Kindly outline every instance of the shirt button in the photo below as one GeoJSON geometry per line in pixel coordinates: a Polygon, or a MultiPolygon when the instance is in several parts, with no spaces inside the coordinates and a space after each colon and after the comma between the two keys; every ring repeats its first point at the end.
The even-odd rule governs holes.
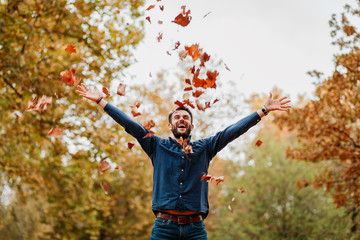
{"type": "Polygon", "coordinates": [[[182,196],[183,195],[178,196],[181,198],[182,196]]]}
{"type": "Polygon", "coordinates": [[[182,173],[184,170],[185,169],[181,169],[182,173]]]}
{"type": "Polygon", "coordinates": [[[181,185],[184,183],[180,182],[180,186],[181,185]]]}
{"type": "Polygon", "coordinates": [[[184,159],[184,156],[182,156],[182,159],[184,159]]]}

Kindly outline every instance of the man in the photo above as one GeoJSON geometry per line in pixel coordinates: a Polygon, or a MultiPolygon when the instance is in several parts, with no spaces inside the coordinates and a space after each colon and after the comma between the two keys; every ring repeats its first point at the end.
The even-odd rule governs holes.
{"type": "Polygon", "coordinates": [[[211,159],[230,142],[238,137],[260,121],[262,117],[275,110],[286,111],[292,106],[285,105],[291,101],[285,97],[278,99],[272,99],[272,93],[262,108],[228,127],[211,137],[192,142],[190,134],[194,126],[191,111],[185,107],[177,108],[169,114],[169,122],[168,126],[175,138],[163,139],[156,136],[146,137],[148,131],[140,124],[132,120],[124,113],[104,100],[100,91],[95,87],[93,92],[82,83],[76,92],[80,95],[95,102],[130,134],[137,139],[145,153],[150,157],[154,169],[153,176],[153,196],[152,209],[156,217],[150,240],[161,239],[196,239],[200,240],[207,239],[207,234],[203,221],[209,213],[208,192],[208,183],[201,180],[202,175],[207,172],[211,159]]]}

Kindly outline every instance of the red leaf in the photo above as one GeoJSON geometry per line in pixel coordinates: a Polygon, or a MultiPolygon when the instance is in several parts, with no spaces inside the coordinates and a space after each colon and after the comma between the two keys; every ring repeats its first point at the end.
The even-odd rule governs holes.
{"type": "Polygon", "coordinates": [[[189,87],[184,88],[184,91],[192,91],[193,89],[191,86],[189,87]]]}
{"type": "Polygon", "coordinates": [[[103,183],[100,183],[100,185],[104,191],[106,195],[107,193],[108,195],[109,187],[105,182],[101,182],[103,183]]]}
{"type": "Polygon", "coordinates": [[[190,11],[189,9],[186,13],[185,10],[185,6],[182,6],[183,12],[181,13],[177,16],[175,18],[172,22],[173,22],[184,27],[185,27],[189,24],[191,20],[191,16],[189,16],[190,12],[190,11]]]}
{"type": "Polygon", "coordinates": [[[215,99],[213,102],[213,104],[214,104],[219,101],[219,99],[215,99]]]}
{"type": "Polygon", "coordinates": [[[204,106],[200,103],[198,99],[195,100],[195,101],[198,109],[202,111],[206,111],[205,110],[204,106]]]}
{"type": "Polygon", "coordinates": [[[159,20],[158,23],[159,24],[163,24],[163,21],[159,20]]]}
{"type": "Polygon", "coordinates": [[[177,48],[180,46],[180,42],[178,41],[176,42],[175,43],[175,48],[173,50],[179,49],[177,48]]]}
{"type": "Polygon", "coordinates": [[[156,5],[151,5],[144,11],[148,11],[154,8],[155,6],[156,5]]]}
{"type": "Polygon", "coordinates": [[[62,71],[60,74],[61,79],[70,85],[72,85],[74,83],[74,79],[76,70],[77,69],[71,68],[68,70],[62,71]]]}
{"type": "Polygon", "coordinates": [[[177,101],[173,103],[175,104],[179,107],[184,107],[185,105],[185,104],[177,100],[177,101]]]}
{"type": "Polygon", "coordinates": [[[183,101],[184,103],[185,104],[191,107],[191,108],[195,108],[195,107],[190,100],[186,99],[183,101]]]}
{"type": "Polygon", "coordinates": [[[76,50],[74,46],[72,45],[67,45],[67,48],[66,46],[65,51],[71,54],[72,53],[76,53],[76,50]]]}
{"type": "Polygon", "coordinates": [[[211,72],[212,71],[207,71],[207,76],[208,78],[206,79],[207,85],[207,87],[214,88],[216,87],[215,83],[216,79],[219,74],[217,71],[211,72]]]}
{"type": "Polygon", "coordinates": [[[261,140],[257,140],[256,144],[254,144],[258,147],[260,147],[262,143],[262,141],[261,140]]]}
{"type": "Polygon", "coordinates": [[[134,105],[130,105],[131,108],[139,108],[141,104],[138,102],[134,105]]]}
{"type": "Polygon", "coordinates": [[[117,94],[121,96],[124,96],[125,95],[126,85],[121,83],[120,83],[117,89],[117,94]]]}
{"type": "Polygon", "coordinates": [[[129,142],[128,145],[128,149],[130,149],[130,151],[135,144],[129,142]]]}
{"type": "Polygon", "coordinates": [[[214,176],[204,174],[201,179],[202,182],[205,178],[206,180],[206,182],[210,182],[210,184],[213,180],[214,181],[217,183],[218,186],[219,183],[224,181],[224,176],[216,177],[212,177],[214,176]]]}
{"type": "Polygon", "coordinates": [[[157,38],[157,39],[159,43],[162,38],[163,34],[164,33],[160,32],[157,38]]]}
{"type": "Polygon", "coordinates": [[[145,20],[148,20],[151,25],[151,23],[150,16],[149,16],[145,18],[147,19],[145,20]]]}
{"type": "Polygon", "coordinates": [[[63,129],[55,128],[51,128],[49,132],[48,131],[48,136],[52,136],[57,137],[62,135],[64,130],[63,129]]]}
{"type": "Polygon", "coordinates": [[[109,163],[107,161],[103,160],[104,161],[101,161],[99,166],[97,170],[98,170],[99,173],[103,173],[110,169],[111,167],[109,163]]]}
{"type": "Polygon", "coordinates": [[[185,79],[185,83],[191,85],[191,83],[190,79],[185,79]]]}
{"type": "Polygon", "coordinates": [[[187,138],[183,140],[182,136],[181,138],[180,136],[180,140],[182,147],[182,151],[186,153],[184,154],[189,154],[193,153],[192,146],[190,145],[188,145],[189,138],[187,138]]]}
{"type": "Polygon", "coordinates": [[[204,91],[197,90],[191,94],[193,95],[193,96],[197,98],[197,97],[201,96],[204,92],[204,91]]]}
{"type": "Polygon", "coordinates": [[[137,116],[141,115],[141,113],[134,111],[136,110],[131,110],[131,112],[133,116],[133,117],[137,117],[137,116]]]}
{"type": "Polygon", "coordinates": [[[193,59],[193,61],[195,61],[200,57],[202,50],[203,49],[199,49],[199,45],[198,44],[194,44],[189,47],[185,46],[185,49],[188,53],[193,59]]]}
{"type": "Polygon", "coordinates": [[[166,53],[171,56],[171,54],[168,50],[166,53]]]}
{"type": "Polygon", "coordinates": [[[119,166],[117,166],[116,165],[115,170],[119,170],[119,166]]]}
{"type": "Polygon", "coordinates": [[[241,193],[245,193],[246,191],[242,188],[238,188],[238,192],[241,193]]]}
{"type": "Polygon", "coordinates": [[[163,11],[164,9],[164,5],[159,5],[160,10],[163,11]]]}
{"type": "Polygon", "coordinates": [[[200,54],[200,59],[201,63],[200,66],[205,67],[205,64],[204,63],[208,61],[209,61],[210,57],[210,55],[209,55],[205,52],[201,55],[200,54]]]}
{"type": "Polygon", "coordinates": [[[110,95],[108,89],[106,87],[102,87],[102,92],[106,95],[105,98],[109,97],[110,95]]]}

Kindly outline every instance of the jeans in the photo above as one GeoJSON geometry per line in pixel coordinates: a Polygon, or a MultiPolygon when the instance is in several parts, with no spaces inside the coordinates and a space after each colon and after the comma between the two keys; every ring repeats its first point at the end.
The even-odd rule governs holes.
{"type": "Polygon", "coordinates": [[[186,224],[179,225],[177,222],[172,221],[160,218],[156,218],[154,224],[151,235],[150,240],[207,240],[207,234],[203,220],[197,222],[186,224]]]}

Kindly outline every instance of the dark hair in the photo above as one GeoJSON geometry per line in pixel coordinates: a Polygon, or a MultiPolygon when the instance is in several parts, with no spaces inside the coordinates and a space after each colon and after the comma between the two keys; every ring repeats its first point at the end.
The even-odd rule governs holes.
{"type": "Polygon", "coordinates": [[[168,120],[170,124],[171,122],[171,121],[173,113],[179,110],[183,110],[188,112],[190,116],[191,120],[191,123],[193,123],[193,117],[191,112],[190,109],[184,106],[180,107],[178,107],[169,113],[168,120]]]}

